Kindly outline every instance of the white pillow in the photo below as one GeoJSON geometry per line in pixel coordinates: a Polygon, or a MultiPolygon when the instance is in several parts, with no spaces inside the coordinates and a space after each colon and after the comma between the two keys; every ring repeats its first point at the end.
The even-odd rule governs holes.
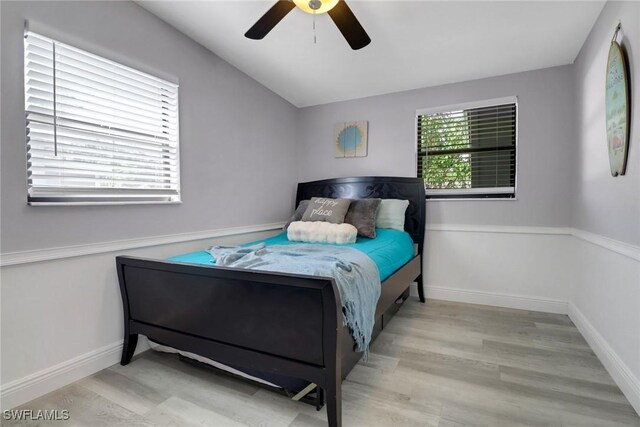
{"type": "Polygon", "coordinates": [[[345,223],[341,224],[336,224],[318,221],[294,221],[289,226],[287,230],[287,236],[290,241],[297,241],[315,243],[323,243],[342,244],[355,243],[357,236],[357,229],[353,225],[345,223]]]}
{"type": "Polygon", "coordinates": [[[409,200],[387,199],[382,199],[376,220],[376,228],[386,228],[395,229],[400,231],[404,231],[405,215],[406,210],[409,205],[409,200]]]}

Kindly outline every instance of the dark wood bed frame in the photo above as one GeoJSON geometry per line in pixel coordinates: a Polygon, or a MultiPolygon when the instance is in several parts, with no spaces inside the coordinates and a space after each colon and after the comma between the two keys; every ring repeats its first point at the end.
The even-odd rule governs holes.
{"type": "MultiPolygon", "coordinates": [[[[121,365],[129,364],[134,353],[139,335],[143,335],[156,342],[233,366],[306,380],[317,385],[326,401],[329,427],[341,427],[341,382],[363,354],[354,350],[354,341],[342,321],[342,304],[333,278],[199,265],[123,256],[117,256],[116,261],[124,311],[124,342],[121,365]]],[[[377,307],[375,336],[384,327],[386,313],[394,313],[394,306],[407,295],[410,282],[417,281],[420,300],[425,302],[421,272],[425,221],[425,194],[423,181],[418,178],[384,177],[355,177],[324,180],[298,184],[296,203],[312,197],[405,199],[410,201],[405,220],[405,229],[415,242],[416,256],[382,283],[382,291],[377,307]]]]}

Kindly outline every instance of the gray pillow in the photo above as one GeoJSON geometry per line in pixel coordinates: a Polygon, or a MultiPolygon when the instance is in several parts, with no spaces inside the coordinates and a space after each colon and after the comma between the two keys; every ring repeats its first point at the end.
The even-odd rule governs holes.
{"type": "Polygon", "coordinates": [[[339,224],[343,223],[346,214],[351,202],[349,199],[337,199],[313,197],[310,201],[309,205],[302,218],[302,221],[318,221],[339,224]]]}
{"type": "Polygon", "coordinates": [[[310,201],[308,200],[301,200],[297,208],[292,216],[287,222],[283,228],[286,231],[291,223],[295,221],[300,221],[302,218],[308,206],[310,201]]]}
{"type": "Polygon", "coordinates": [[[356,227],[358,231],[358,235],[370,238],[376,238],[376,219],[381,202],[381,199],[358,199],[356,200],[352,200],[346,215],[344,221],[356,227]]]}

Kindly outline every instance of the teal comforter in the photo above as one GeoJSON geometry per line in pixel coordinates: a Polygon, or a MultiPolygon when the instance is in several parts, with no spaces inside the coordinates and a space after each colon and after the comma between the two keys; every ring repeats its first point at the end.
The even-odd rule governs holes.
{"type": "MultiPolygon", "coordinates": [[[[359,250],[369,256],[376,265],[379,272],[380,280],[384,281],[413,257],[414,252],[413,248],[414,244],[409,234],[405,232],[391,229],[376,229],[377,237],[373,239],[358,237],[356,243],[339,246],[346,247],[351,247],[359,250]]],[[[169,258],[172,261],[196,264],[210,265],[214,264],[212,256],[205,250],[179,255],[169,258]]],[[[300,244],[300,242],[294,242],[287,240],[286,231],[275,236],[262,240],[249,243],[242,246],[249,246],[264,242],[267,246],[272,245],[279,245],[300,244]]]]}

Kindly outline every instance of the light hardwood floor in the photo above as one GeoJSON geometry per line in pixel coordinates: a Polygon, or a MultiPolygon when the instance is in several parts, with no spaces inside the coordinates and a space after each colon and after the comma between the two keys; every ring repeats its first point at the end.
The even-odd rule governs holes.
{"type": "MultiPolygon", "coordinates": [[[[567,316],[431,300],[424,305],[411,298],[372,345],[369,361],[358,363],[343,384],[343,422],[345,426],[430,426],[449,427],[472,426],[640,426],[640,419],[567,316]]],[[[148,351],[125,367],[118,365],[24,405],[23,409],[68,409],[72,418],[68,421],[20,423],[21,425],[84,426],[288,426],[326,426],[325,410],[318,412],[312,407],[201,367],[179,361],[175,356],[148,351]]],[[[6,420],[3,425],[19,425],[6,420]]]]}

